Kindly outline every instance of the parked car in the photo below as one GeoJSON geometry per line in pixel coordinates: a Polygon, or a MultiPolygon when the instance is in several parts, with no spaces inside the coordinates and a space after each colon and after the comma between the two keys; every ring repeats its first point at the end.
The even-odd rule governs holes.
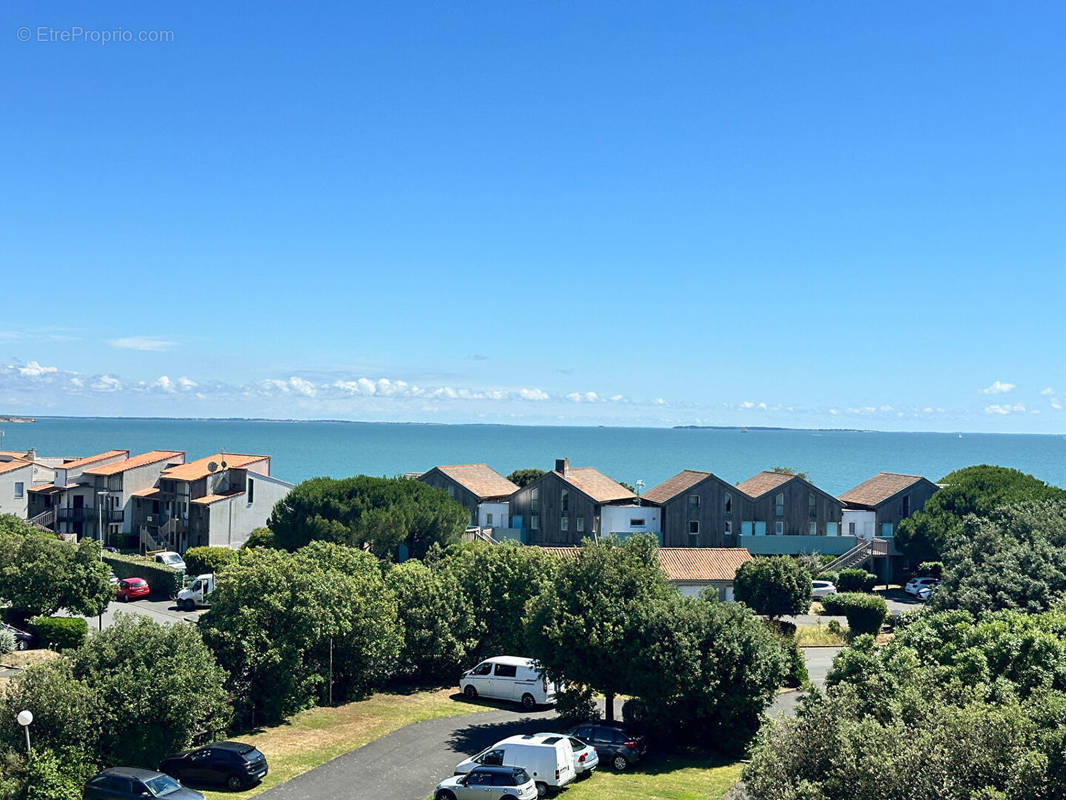
{"type": "Polygon", "coordinates": [[[832,594],[836,594],[837,590],[834,584],[830,581],[818,580],[812,580],[812,597],[816,599],[832,594]]]}
{"type": "Polygon", "coordinates": [[[186,565],[181,555],[173,551],[164,551],[153,554],[153,561],[160,563],[179,571],[186,572],[186,565]]]}
{"type": "Polygon", "coordinates": [[[252,786],[260,782],[268,774],[268,765],[264,754],[252,745],[235,742],[225,741],[166,757],[159,766],[160,771],[188,783],[197,785],[204,784],[224,785],[235,791],[252,786]]]}
{"type": "Polygon", "coordinates": [[[600,761],[608,764],[617,771],[623,771],[641,759],[647,752],[646,738],[624,723],[603,721],[583,724],[574,729],[569,735],[588,743],[594,747],[600,761]]]}
{"type": "MultiPolygon", "coordinates": [[[[575,776],[579,778],[585,777],[593,772],[599,764],[599,758],[595,748],[575,737],[570,736],[569,739],[574,758],[575,776]]],[[[560,735],[555,733],[538,733],[532,735],[541,740],[560,735]]]]}
{"type": "Polygon", "coordinates": [[[4,629],[12,633],[15,639],[15,649],[21,651],[32,648],[35,642],[35,636],[28,632],[19,629],[6,623],[0,622],[0,626],[4,629]]]}
{"type": "Polygon", "coordinates": [[[168,800],[205,800],[204,795],[186,787],[170,776],[150,770],[128,767],[116,767],[101,771],[87,782],[83,788],[82,800],[144,800],[144,798],[160,798],[164,797],[168,800]]]}
{"type": "Polygon", "coordinates": [[[925,603],[939,587],[942,584],[938,583],[931,585],[927,585],[919,589],[916,594],[917,599],[925,603]]]}
{"type": "Polygon", "coordinates": [[[148,584],[143,578],[135,577],[121,578],[116,587],[116,599],[125,602],[149,595],[151,590],[148,584]]]}
{"type": "Polygon", "coordinates": [[[472,669],[463,673],[459,683],[460,689],[468,699],[483,697],[515,701],[528,710],[538,705],[554,702],[555,686],[549,684],[536,661],[527,658],[511,656],[500,656],[485,660],[472,669]]]}
{"type": "Polygon", "coordinates": [[[940,581],[939,579],[927,577],[920,577],[916,578],[912,578],[904,587],[905,592],[916,597],[923,588],[939,585],[940,581]]]}
{"type": "Polygon", "coordinates": [[[196,577],[188,587],[178,592],[177,597],[177,606],[185,611],[193,611],[197,606],[206,607],[210,605],[208,597],[215,588],[215,575],[211,573],[206,573],[196,577]]]}
{"type": "Polygon", "coordinates": [[[457,775],[467,773],[480,766],[498,766],[521,767],[533,778],[539,797],[561,789],[576,778],[573,749],[568,736],[563,734],[549,734],[543,737],[533,734],[510,736],[478,754],[459,763],[454,770],[457,775]]]}
{"type": "Polygon", "coordinates": [[[538,790],[531,776],[522,767],[504,766],[486,766],[477,768],[464,775],[457,775],[446,779],[439,784],[434,794],[434,800],[495,800],[506,797],[518,800],[533,800],[538,797],[538,790]]]}

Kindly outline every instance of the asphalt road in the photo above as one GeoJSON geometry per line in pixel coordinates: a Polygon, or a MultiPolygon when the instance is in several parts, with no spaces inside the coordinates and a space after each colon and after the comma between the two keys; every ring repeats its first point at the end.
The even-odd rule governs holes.
{"type": "MultiPolygon", "coordinates": [[[[842,647],[807,647],[802,649],[808,672],[809,681],[820,688],[824,688],[827,674],[832,665],[833,659],[842,647]]],[[[793,714],[801,696],[801,692],[797,690],[779,693],[767,711],[768,716],[778,718],[793,714]]]]}
{"type": "MultiPolygon", "coordinates": [[[[102,627],[106,628],[113,624],[116,612],[122,612],[146,616],[157,622],[164,623],[186,622],[195,621],[202,610],[190,613],[179,610],[173,600],[167,599],[159,600],[148,598],[143,598],[127,602],[112,601],[102,616],[102,627]]],[[[86,617],[89,627],[90,634],[98,630],[101,624],[101,617],[86,617]]]]}

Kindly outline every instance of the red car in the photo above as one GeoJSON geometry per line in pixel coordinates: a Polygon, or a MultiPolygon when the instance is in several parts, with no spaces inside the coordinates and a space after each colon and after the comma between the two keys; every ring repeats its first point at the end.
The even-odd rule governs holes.
{"type": "Polygon", "coordinates": [[[142,578],[136,577],[128,577],[120,580],[116,588],[116,599],[126,602],[130,600],[146,596],[150,593],[150,588],[146,581],[142,578]]]}

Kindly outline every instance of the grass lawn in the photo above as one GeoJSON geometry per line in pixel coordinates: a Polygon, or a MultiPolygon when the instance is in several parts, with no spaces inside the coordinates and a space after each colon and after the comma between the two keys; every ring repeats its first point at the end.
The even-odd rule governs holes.
{"type": "Polygon", "coordinates": [[[255,733],[233,738],[257,747],[266,754],[270,769],[268,776],[262,783],[252,789],[240,792],[218,791],[203,791],[209,800],[243,800],[265,791],[323,763],[409,724],[425,720],[494,709],[490,706],[452,699],[455,688],[405,693],[381,693],[364,700],[333,708],[315,708],[298,714],[284,724],[255,733]]]}
{"type": "Polygon", "coordinates": [[[797,642],[801,646],[833,645],[838,646],[847,644],[847,639],[832,632],[820,622],[816,624],[797,626],[795,637],[797,642]]]}
{"type": "Polygon", "coordinates": [[[590,777],[572,784],[558,797],[562,800],[718,800],[738,781],[742,770],[742,763],[702,759],[683,756],[665,756],[651,759],[635,771],[618,773],[608,770],[598,770],[590,777]]]}

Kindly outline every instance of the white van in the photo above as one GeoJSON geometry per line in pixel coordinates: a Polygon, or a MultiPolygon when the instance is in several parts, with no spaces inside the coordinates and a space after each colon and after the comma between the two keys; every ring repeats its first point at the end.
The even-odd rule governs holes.
{"type": "Polygon", "coordinates": [[[554,685],[549,685],[537,662],[531,659],[511,656],[501,656],[488,659],[464,673],[459,682],[460,689],[468,699],[482,697],[508,700],[520,703],[528,710],[540,705],[554,702],[554,685]]]}
{"type": "Polygon", "coordinates": [[[464,774],[479,766],[507,766],[520,767],[531,775],[537,787],[538,796],[542,797],[562,788],[575,779],[574,754],[569,738],[561,734],[546,737],[534,734],[511,736],[456,766],[455,774],[464,774]]]}

